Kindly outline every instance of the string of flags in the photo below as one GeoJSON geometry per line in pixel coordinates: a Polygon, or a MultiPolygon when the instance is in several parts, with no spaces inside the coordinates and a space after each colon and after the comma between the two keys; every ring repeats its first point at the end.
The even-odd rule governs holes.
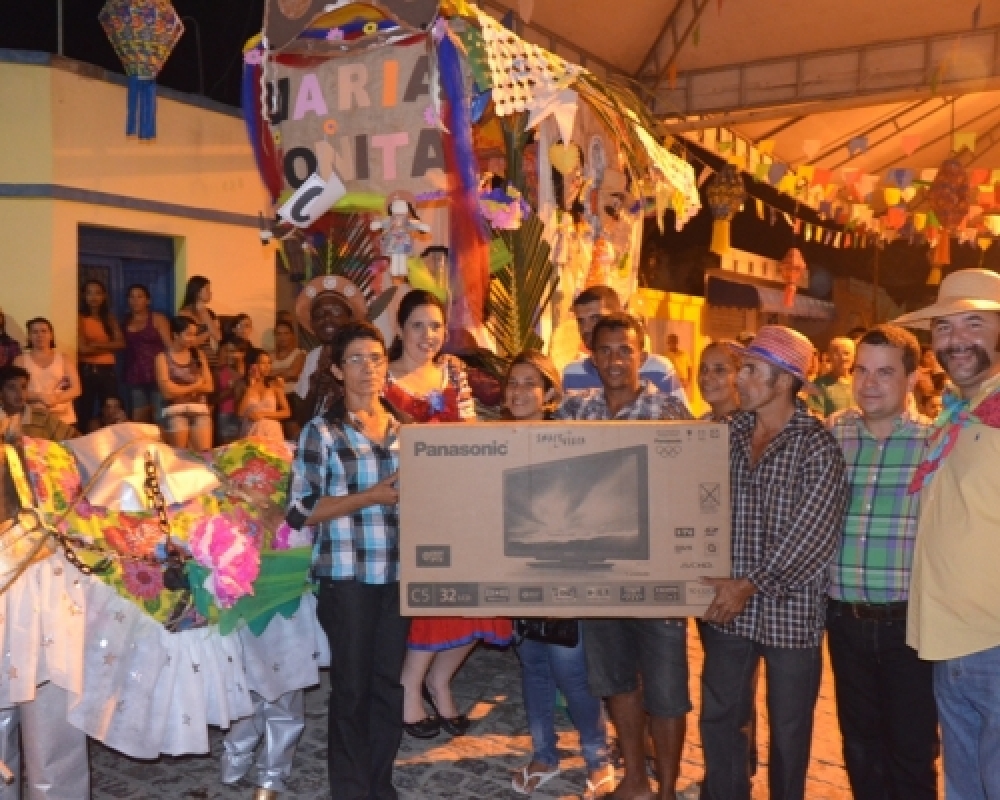
{"type": "MultiPolygon", "coordinates": [[[[965,204],[937,210],[931,200],[936,180],[940,184],[939,169],[892,168],[877,176],[848,165],[836,171],[807,163],[796,166],[774,157],[774,139],[752,142],[727,129],[706,129],[698,133],[698,144],[714,152],[757,183],[768,185],[795,202],[796,212],[801,204],[819,215],[821,222],[810,221],[755,196],[753,200],[758,218],[773,224],[782,219],[805,241],[838,248],[870,247],[900,238],[913,242],[923,239],[936,248],[937,263],[948,263],[947,239],[954,236],[960,243],[988,249],[994,236],[1000,236],[1000,169],[976,168],[966,170],[953,158],[941,166],[961,170],[960,179],[949,174],[948,180],[962,181],[957,193],[965,204]]],[[[954,131],[951,144],[954,152],[975,151],[977,137],[975,131],[954,131]]],[[[921,136],[901,133],[898,145],[905,156],[913,155],[921,146],[921,136]]],[[[869,148],[868,136],[861,135],[849,138],[845,146],[851,156],[861,155],[869,148]]],[[[806,139],[801,148],[807,162],[815,160],[824,147],[821,139],[806,139]]],[[[702,187],[715,171],[711,165],[702,164],[697,184],[702,187]]],[[[687,152],[684,157],[701,162],[696,156],[687,152]]],[[[683,139],[674,141],[684,150],[683,139]]]]}

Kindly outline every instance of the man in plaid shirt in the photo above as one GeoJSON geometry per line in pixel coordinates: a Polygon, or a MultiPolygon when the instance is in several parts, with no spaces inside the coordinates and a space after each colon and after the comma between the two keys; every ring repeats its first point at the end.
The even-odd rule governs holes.
{"type": "Polygon", "coordinates": [[[700,723],[706,770],[702,797],[708,800],[750,800],[748,742],[757,672],[761,658],[766,664],[768,715],[770,730],[769,774],[771,798],[804,799],[814,711],[822,669],[821,645],[830,564],[840,538],[847,493],[844,459],[835,440],[795,397],[805,383],[813,348],[808,339],[787,327],[764,326],[744,353],[737,381],[742,409],[731,421],[731,486],[733,525],[733,578],[704,578],[717,592],[699,625],[705,654],[700,723]]]}
{"type": "MultiPolygon", "coordinates": [[[[652,797],[645,762],[645,712],[650,715],[650,728],[655,747],[660,800],[674,800],[680,760],[686,729],[686,714],[691,710],[686,649],[686,620],[642,619],[587,619],[582,626],[590,692],[596,696],[607,698],[611,718],[617,731],[626,773],[613,796],[623,798],[652,797]]],[[[592,332],[593,359],[603,387],[570,394],[555,414],[556,419],[593,420],[632,420],[693,419],[686,405],[640,378],[645,333],[640,323],[628,314],[617,312],[599,318],[592,332]]]]}
{"type": "Polygon", "coordinates": [[[393,764],[402,734],[403,694],[400,678],[410,622],[399,614],[398,423],[379,399],[389,362],[380,332],[367,322],[352,322],[341,328],[332,344],[333,374],[344,386],[343,400],[305,426],[293,466],[287,522],[298,530],[307,525],[316,527],[312,573],[320,585],[317,614],[330,642],[331,684],[328,755],[332,795],[343,800],[391,799],[398,795],[392,784],[393,764]]]}
{"type": "Polygon", "coordinates": [[[930,422],[906,410],[907,400],[917,381],[920,350],[916,337],[904,329],[884,324],[868,331],[860,340],[853,369],[853,399],[857,407],[834,416],[829,422],[832,434],[842,448],[847,464],[851,493],[841,544],[831,568],[828,644],[835,680],[838,715],[843,739],[844,758],[854,797],[858,800],[881,800],[892,797],[932,800],[937,797],[936,757],[939,750],[932,662],[922,661],[906,643],[907,602],[919,511],[919,494],[907,490],[926,453],[930,422]]]}

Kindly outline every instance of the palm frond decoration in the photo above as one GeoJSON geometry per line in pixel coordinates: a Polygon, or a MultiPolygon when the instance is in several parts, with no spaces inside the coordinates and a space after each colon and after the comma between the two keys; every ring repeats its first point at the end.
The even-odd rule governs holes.
{"type": "Polygon", "coordinates": [[[554,265],[550,261],[550,246],[543,239],[543,224],[536,214],[525,219],[517,230],[498,232],[512,255],[512,260],[493,275],[487,300],[487,314],[486,327],[496,343],[496,354],[481,349],[478,354],[489,371],[499,378],[503,376],[510,361],[515,355],[527,348],[542,349],[545,344],[536,331],[538,321],[550,302],[558,282],[554,265]]]}

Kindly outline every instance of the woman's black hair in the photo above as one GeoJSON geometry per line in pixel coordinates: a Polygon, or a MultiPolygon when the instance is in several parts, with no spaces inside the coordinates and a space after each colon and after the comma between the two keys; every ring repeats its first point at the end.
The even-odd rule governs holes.
{"type": "MultiPolygon", "coordinates": [[[[418,308],[426,306],[432,306],[439,309],[445,322],[447,322],[447,311],[443,302],[432,292],[422,289],[413,289],[402,298],[397,311],[397,321],[399,329],[403,329],[410,315],[418,308]]],[[[390,362],[397,361],[403,355],[403,346],[401,337],[397,334],[388,350],[388,358],[390,362]]]]}
{"type": "MultiPolygon", "coordinates": [[[[263,356],[271,357],[270,353],[263,349],[254,347],[246,353],[244,366],[246,374],[249,375],[250,368],[258,363],[263,356]]],[[[274,380],[273,376],[269,376],[263,379],[265,387],[269,388],[274,380]]]]}
{"type": "Polygon", "coordinates": [[[113,339],[114,335],[114,329],[112,325],[110,309],[108,301],[108,293],[107,288],[102,281],[95,279],[89,279],[83,284],[80,302],[80,314],[85,317],[91,317],[91,312],[85,298],[87,288],[92,285],[96,285],[102,290],[104,297],[97,311],[97,317],[100,321],[105,332],[109,339],[113,339]]]}
{"type": "Polygon", "coordinates": [[[245,320],[249,320],[252,322],[251,317],[245,313],[238,313],[232,320],[229,326],[229,334],[233,336],[239,336],[236,332],[237,327],[245,320]]]}
{"type": "Polygon", "coordinates": [[[39,323],[44,323],[49,329],[51,336],[51,346],[54,350],[56,346],[54,327],[51,322],[51,321],[44,317],[36,317],[28,320],[25,324],[25,330],[28,335],[27,349],[31,349],[30,342],[30,331],[32,326],[39,323]]]}
{"type": "MultiPolygon", "coordinates": [[[[128,286],[125,296],[126,296],[126,300],[133,290],[141,291],[145,296],[151,305],[152,296],[148,287],[143,284],[135,283],[128,286]]],[[[130,308],[126,314],[125,321],[129,325],[133,317],[134,316],[130,308]]],[[[152,314],[152,310],[150,308],[150,314],[152,314]]]]}
{"type": "Polygon", "coordinates": [[[181,309],[190,308],[194,309],[199,294],[204,287],[210,284],[210,280],[201,275],[195,275],[188,280],[182,302],[180,306],[181,309]]]}
{"type": "MultiPolygon", "coordinates": [[[[344,356],[349,345],[358,340],[368,340],[378,342],[385,353],[386,347],[384,338],[378,328],[366,321],[351,321],[339,329],[331,345],[332,363],[343,369],[344,356]]],[[[327,418],[335,422],[342,422],[347,419],[346,396],[342,393],[339,398],[335,400],[327,414],[327,418]]],[[[391,415],[401,422],[411,422],[410,417],[399,410],[383,397],[379,398],[384,409],[391,415]]]]}
{"type": "MultiPolygon", "coordinates": [[[[172,336],[176,336],[181,334],[190,326],[195,326],[197,329],[197,323],[189,317],[182,315],[176,315],[169,320],[170,331],[172,336]]],[[[200,368],[201,362],[200,354],[198,348],[189,348],[192,355],[193,363],[200,368]]]]}

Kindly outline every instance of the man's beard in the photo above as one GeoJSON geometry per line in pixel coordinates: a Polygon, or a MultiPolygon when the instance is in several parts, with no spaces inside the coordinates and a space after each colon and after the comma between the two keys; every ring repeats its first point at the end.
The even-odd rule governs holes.
{"type": "Polygon", "coordinates": [[[968,351],[972,351],[976,358],[976,370],[974,375],[979,375],[989,370],[992,366],[992,362],[989,354],[981,345],[976,344],[960,347],[951,347],[934,351],[939,363],[948,373],[950,377],[954,378],[949,363],[951,356],[968,351]]]}

